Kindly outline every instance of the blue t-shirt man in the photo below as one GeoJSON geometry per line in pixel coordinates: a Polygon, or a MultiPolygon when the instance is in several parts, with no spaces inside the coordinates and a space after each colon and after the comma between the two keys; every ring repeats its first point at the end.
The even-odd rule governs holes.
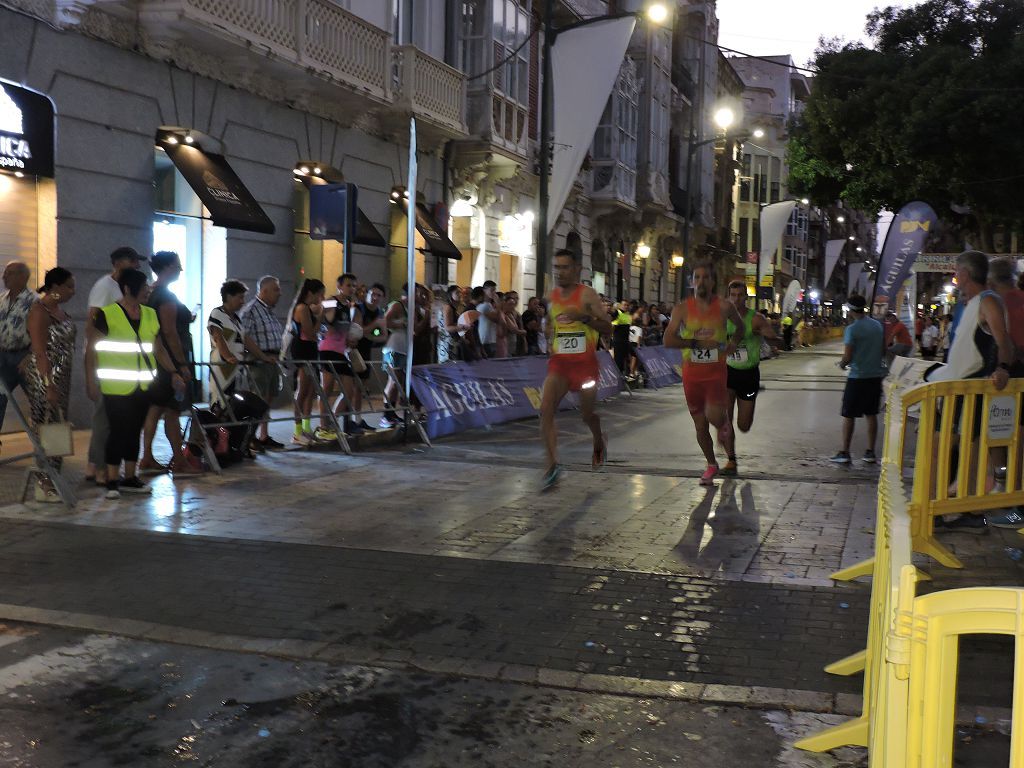
{"type": "Polygon", "coordinates": [[[859,319],[847,326],[844,333],[844,344],[853,347],[849,370],[849,378],[859,379],[882,378],[887,374],[883,365],[884,345],[884,331],[880,322],[866,315],[862,315],[859,319]]]}

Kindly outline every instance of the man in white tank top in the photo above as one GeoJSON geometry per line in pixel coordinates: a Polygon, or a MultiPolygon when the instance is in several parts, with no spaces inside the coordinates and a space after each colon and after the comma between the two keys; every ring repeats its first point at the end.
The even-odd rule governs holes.
{"type": "MultiPolygon", "coordinates": [[[[927,377],[928,381],[949,381],[963,379],[989,377],[998,391],[1004,389],[1009,381],[1010,367],[1014,358],[1012,339],[1008,331],[1005,307],[997,294],[986,289],[989,259],[987,255],[978,251],[965,251],[958,256],[956,264],[956,278],[965,306],[956,330],[947,365],[935,370],[927,377]]],[[[982,533],[988,528],[984,515],[949,515],[935,520],[938,530],[944,530],[982,533]]],[[[982,402],[978,397],[974,421],[974,439],[978,438],[984,417],[980,410],[982,402]]],[[[977,472],[977,451],[972,451],[969,475],[969,487],[974,488],[977,472]]],[[[936,460],[931,463],[933,474],[939,461],[950,461],[951,457],[938,455],[938,439],[935,443],[936,460]]],[[[963,404],[958,402],[953,424],[957,431],[963,404]]],[[[990,487],[995,483],[991,473],[986,484],[990,487]]],[[[956,495],[956,487],[950,487],[950,493],[956,495]]],[[[989,461],[990,473],[994,462],[989,461]]]]}

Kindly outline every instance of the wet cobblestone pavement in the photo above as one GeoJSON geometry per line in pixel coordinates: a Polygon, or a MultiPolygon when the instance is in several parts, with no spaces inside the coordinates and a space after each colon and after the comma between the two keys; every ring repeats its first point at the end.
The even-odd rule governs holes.
{"type": "MultiPolygon", "coordinates": [[[[859,710],[860,679],[825,675],[822,666],[864,646],[869,584],[833,584],[829,573],[872,555],[876,468],[862,464],[840,470],[826,462],[832,440],[827,431],[805,432],[799,442],[775,440],[788,413],[801,425],[832,419],[840,397],[833,387],[807,393],[791,370],[772,381],[758,428],[744,439],[744,477],[700,489],[677,391],[649,392],[601,406],[614,446],[608,472],[585,470],[586,438],[572,414],[563,419],[565,456],[570,470],[555,492],[539,496],[535,424],[511,424],[422,449],[410,445],[347,457],[320,451],[270,454],[224,473],[183,480],[155,478],[153,497],[106,502],[98,489],[82,486],[79,507],[10,503],[0,508],[0,618],[296,659],[267,664],[358,663],[361,674],[396,680],[420,724],[435,725],[439,741],[423,734],[399,766],[459,765],[670,765],[660,753],[628,754],[596,728],[594,753],[568,729],[535,723],[537,698],[523,711],[521,732],[499,716],[493,719],[501,739],[535,762],[498,759],[489,745],[471,747],[448,721],[432,720],[411,676],[429,669],[444,701],[464,698],[490,711],[510,693],[474,700],[473,686],[533,683],[568,707],[611,693],[667,695],[684,712],[741,702],[762,708],[765,714],[737,716],[741,726],[779,748],[763,765],[823,766],[858,765],[862,757],[792,755],[776,764],[803,725],[781,710],[850,714],[859,710]],[[558,733],[560,746],[549,753],[532,746],[539,732],[558,733]],[[450,759],[429,762],[441,741],[450,759]],[[482,750],[483,763],[464,750],[482,750]]],[[[340,765],[346,751],[314,721],[285,726],[294,737],[287,749],[226,725],[231,720],[218,706],[218,728],[179,727],[176,738],[220,756],[209,765],[340,765]],[[301,732],[325,746],[304,752],[301,732]],[[281,762],[293,752],[306,762],[281,762]]],[[[1003,551],[1019,544],[1016,532],[993,530],[987,535],[945,537],[967,567],[957,572],[920,560],[934,578],[923,590],[984,584],[1019,585],[1023,565],[1003,551]]],[[[1012,648],[997,639],[973,638],[962,646],[961,704],[1007,706],[1012,648]]],[[[281,714],[323,709],[341,729],[370,717],[297,690],[283,693],[281,714]]],[[[140,704],[115,692],[138,690],[154,669],[130,684],[107,682],[98,690],[128,708],[140,704]]],[[[122,667],[149,645],[104,637],[119,646],[122,667]]],[[[133,753],[113,751],[80,765],[112,766],[133,753]]],[[[669,732],[624,719],[631,729],[650,735],[669,732]]],[[[825,366],[828,359],[806,355],[793,366],[825,366]]],[[[63,765],[29,758],[5,762],[0,765],[63,765]]],[[[668,740],[686,760],[693,744],[668,740]]],[[[67,461],[67,473],[81,472],[80,457],[67,461]]],[[[236,654],[235,665],[246,669],[254,657],[236,654]]],[[[841,720],[841,714],[803,714],[807,718],[841,720]]],[[[141,760],[148,741],[131,739],[141,760]]]]}
{"type": "MultiPolygon", "coordinates": [[[[802,753],[789,746],[795,738],[843,719],[839,716],[692,702],[598,694],[511,683],[422,674],[359,666],[291,661],[17,625],[0,626],[0,765],[33,768],[107,768],[120,765],[153,767],[188,765],[222,768],[448,768],[466,766],[497,768],[642,768],[678,766],[748,766],[752,768],[862,768],[867,765],[864,749],[843,748],[825,756],[802,753]]],[[[958,729],[956,764],[970,768],[1005,764],[1008,746],[1004,722],[958,729]]]]}

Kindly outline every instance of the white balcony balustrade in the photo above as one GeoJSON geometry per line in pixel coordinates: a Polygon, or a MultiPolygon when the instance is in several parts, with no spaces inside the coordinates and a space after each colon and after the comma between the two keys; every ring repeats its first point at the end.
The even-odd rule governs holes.
{"type": "Polygon", "coordinates": [[[232,61],[236,67],[268,73],[309,90],[320,90],[315,86],[302,81],[312,72],[353,92],[383,103],[390,101],[390,40],[388,32],[373,25],[329,0],[141,0],[138,6],[139,21],[149,36],[167,48],[181,42],[232,61]],[[267,63],[258,65],[243,57],[244,51],[265,54],[267,63]]]}
{"type": "Polygon", "coordinates": [[[392,48],[394,75],[394,109],[408,112],[419,118],[428,120],[437,126],[449,129],[453,134],[463,135],[467,134],[466,119],[466,85],[464,73],[449,66],[411,45],[405,45],[392,48]]]}

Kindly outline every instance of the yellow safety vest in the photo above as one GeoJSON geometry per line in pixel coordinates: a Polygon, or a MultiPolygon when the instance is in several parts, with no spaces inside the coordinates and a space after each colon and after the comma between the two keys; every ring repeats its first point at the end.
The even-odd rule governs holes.
{"type": "Polygon", "coordinates": [[[102,393],[108,395],[130,395],[138,389],[145,391],[156,376],[154,348],[154,343],[160,327],[156,311],[149,306],[141,306],[141,317],[137,334],[122,307],[117,304],[111,304],[101,309],[106,319],[108,330],[106,337],[94,343],[97,356],[97,375],[102,393]]]}

